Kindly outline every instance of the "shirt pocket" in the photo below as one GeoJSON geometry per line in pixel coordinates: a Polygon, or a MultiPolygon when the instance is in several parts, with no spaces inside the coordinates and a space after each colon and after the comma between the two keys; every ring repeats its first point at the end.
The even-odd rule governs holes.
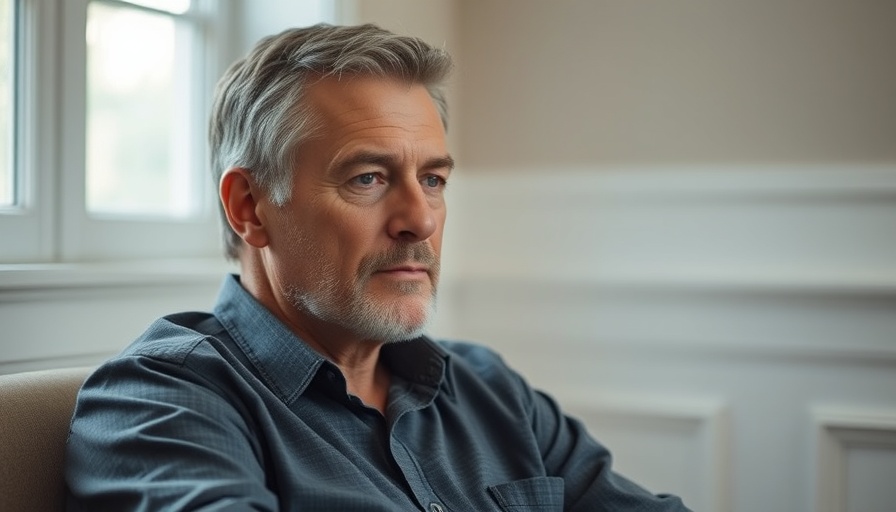
{"type": "Polygon", "coordinates": [[[564,480],[559,477],[533,477],[526,479],[513,481],[488,487],[489,491],[504,512],[562,512],[563,508],[564,480]]]}

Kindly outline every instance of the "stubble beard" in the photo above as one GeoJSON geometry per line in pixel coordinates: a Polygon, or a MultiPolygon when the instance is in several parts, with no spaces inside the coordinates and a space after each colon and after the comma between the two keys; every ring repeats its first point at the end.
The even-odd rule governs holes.
{"type": "Polygon", "coordinates": [[[316,261],[305,260],[313,267],[320,270],[307,290],[293,284],[286,289],[287,298],[294,307],[326,322],[339,325],[362,339],[387,343],[409,340],[420,336],[424,333],[436,310],[436,295],[439,273],[439,259],[428,244],[421,242],[397,245],[387,251],[363,258],[354,280],[350,283],[342,283],[336,265],[318,255],[316,261]],[[428,297],[421,297],[426,284],[419,281],[397,281],[389,284],[390,297],[374,296],[369,289],[370,280],[376,271],[409,262],[423,263],[429,268],[430,293],[428,297]],[[414,295],[415,301],[426,300],[425,305],[406,303],[414,295]]]}

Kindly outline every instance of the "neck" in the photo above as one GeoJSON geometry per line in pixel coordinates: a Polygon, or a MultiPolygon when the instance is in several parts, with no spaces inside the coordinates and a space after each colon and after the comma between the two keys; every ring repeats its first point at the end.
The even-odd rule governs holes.
{"type": "Polygon", "coordinates": [[[285,294],[274,289],[273,282],[264,270],[264,266],[248,263],[249,258],[243,258],[242,263],[241,283],[243,287],[309,346],[340,368],[346,380],[348,392],[358,397],[366,404],[384,413],[391,379],[388,369],[379,361],[381,342],[359,338],[346,330],[300,313],[286,301],[285,294]]]}
{"type": "Polygon", "coordinates": [[[376,409],[385,416],[385,411],[388,400],[388,394],[391,377],[389,371],[381,362],[377,361],[371,366],[358,369],[338,365],[345,376],[349,393],[358,397],[368,406],[376,409]]]}
{"type": "Polygon", "coordinates": [[[334,346],[323,346],[313,341],[307,342],[311,347],[339,367],[345,378],[348,392],[362,400],[365,404],[378,410],[381,414],[385,414],[385,409],[387,404],[389,387],[391,380],[389,371],[380,360],[380,350],[383,344],[360,340],[353,340],[348,344],[341,345],[342,350],[334,350],[334,346]]]}

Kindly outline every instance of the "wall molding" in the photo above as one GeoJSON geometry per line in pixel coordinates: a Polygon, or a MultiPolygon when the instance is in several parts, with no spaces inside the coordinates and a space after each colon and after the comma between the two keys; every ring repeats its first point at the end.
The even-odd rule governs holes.
{"type": "Polygon", "coordinates": [[[178,285],[201,283],[218,282],[229,272],[237,272],[236,266],[218,258],[207,259],[157,259],[142,261],[126,261],[32,264],[0,264],[0,300],[17,300],[17,293],[26,291],[95,288],[178,285]]]}
{"type": "Polygon", "coordinates": [[[235,270],[219,260],[173,260],[169,261],[36,265],[0,265],[0,324],[4,327],[3,338],[0,342],[0,373],[76,365],[81,366],[95,364],[115,353],[135,339],[152,321],[163,315],[186,310],[208,310],[213,306],[216,293],[225,274],[235,270]]]}
{"type": "Polygon", "coordinates": [[[664,199],[712,202],[738,200],[751,202],[775,200],[862,201],[896,200],[896,163],[796,164],[792,163],[745,165],[722,163],[717,165],[703,163],[690,165],[641,165],[534,168],[529,169],[511,168],[461,168],[451,184],[463,189],[462,194],[475,194],[484,189],[498,192],[502,198],[515,197],[521,200],[537,199],[547,194],[582,199],[589,203],[595,200],[634,199],[638,198],[654,201],[664,199]]]}
{"type": "Polygon", "coordinates": [[[459,176],[449,192],[450,215],[446,245],[449,262],[459,278],[541,279],[556,282],[597,284],[609,288],[665,290],[699,293],[745,293],[783,295],[896,296],[896,242],[891,235],[896,221],[896,165],[842,167],[825,166],[733,168],[729,166],[640,169],[548,169],[538,172],[477,172],[459,176]]]}
{"type": "Polygon", "coordinates": [[[562,400],[565,410],[575,417],[583,421],[592,429],[599,431],[598,426],[603,422],[611,421],[634,422],[661,436],[665,426],[672,424],[683,426],[699,446],[699,453],[693,455],[696,460],[695,467],[702,469],[696,477],[701,483],[698,509],[722,512],[731,510],[732,502],[730,493],[732,474],[730,418],[727,404],[721,400],[681,396],[651,395],[626,392],[610,392],[606,391],[597,394],[564,396],[562,400]]]}
{"type": "Polygon", "coordinates": [[[506,274],[499,271],[486,274],[476,273],[455,277],[446,285],[456,289],[473,287],[480,288],[485,284],[508,289],[515,288],[521,293],[530,293],[535,290],[548,294],[573,291],[579,296],[634,295],[664,295],[716,297],[801,298],[896,299],[896,264],[893,269],[880,272],[851,268],[808,269],[795,266],[790,268],[764,269],[760,272],[750,273],[740,272],[736,269],[676,269],[667,271],[646,269],[642,272],[634,271],[599,272],[577,279],[566,276],[553,277],[528,273],[506,274]]]}
{"type": "Polygon", "coordinates": [[[723,358],[786,361],[801,363],[857,363],[875,366],[896,364],[896,347],[892,342],[892,333],[896,331],[896,300],[887,293],[855,291],[849,294],[785,289],[771,293],[733,287],[723,291],[685,286],[681,289],[659,285],[629,286],[616,282],[609,286],[601,282],[573,283],[563,280],[465,277],[454,281],[444,289],[440,301],[452,320],[446,323],[448,337],[501,340],[540,348],[541,341],[562,335],[564,346],[582,353],[614,352],[639,357],[649,354],[654,357],[696,357],[702,360],[723,358]]]}
{"type": "Polygon", "coordinates": [[[571,346],[665,355],[684,354],[689,356],[894,365],[896,354],[891,335],[896,328],[896,176],[896,165],[842,165],[692,166],[643,168],[461,169],[450,191],[442,301],[453,336],[538,342],[561,333],[571,346]]]}
{"type": "Polygon", "coordinates": [[[27,360],[5,361],[0,361],[0,375],[12,374],[22,372],[43,370],[51,368],[92,367],[97,366],[104,361],[115,355],[115,351],[108,352],[88,353],[81,353],[73,355],[46,357],[27,360]]]}
{"type": "Polygon", "coordinates": [[[847,495],[848,477],[846,469],[848,452],[851,447],[878,448],[896,450],[896,409],[858,409],[847,406],[819,406],[811,409],[810,413],[814,434],[814,467],[809,472],[815,475],[813,492],[815,512],[848,512],[847,503],[847,495]]]}

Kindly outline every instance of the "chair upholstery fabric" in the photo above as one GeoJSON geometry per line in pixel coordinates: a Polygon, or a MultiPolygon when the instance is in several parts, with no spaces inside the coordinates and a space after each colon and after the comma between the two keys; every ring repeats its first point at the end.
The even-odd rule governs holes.
{"type": "Polygon", "coordinates": [[[77,392],[92,368],[67,368],[0,375],[0,511],[22,511],[35,512],[63,510],[65,497],[63,466],[65,447],[77,392]]]}

